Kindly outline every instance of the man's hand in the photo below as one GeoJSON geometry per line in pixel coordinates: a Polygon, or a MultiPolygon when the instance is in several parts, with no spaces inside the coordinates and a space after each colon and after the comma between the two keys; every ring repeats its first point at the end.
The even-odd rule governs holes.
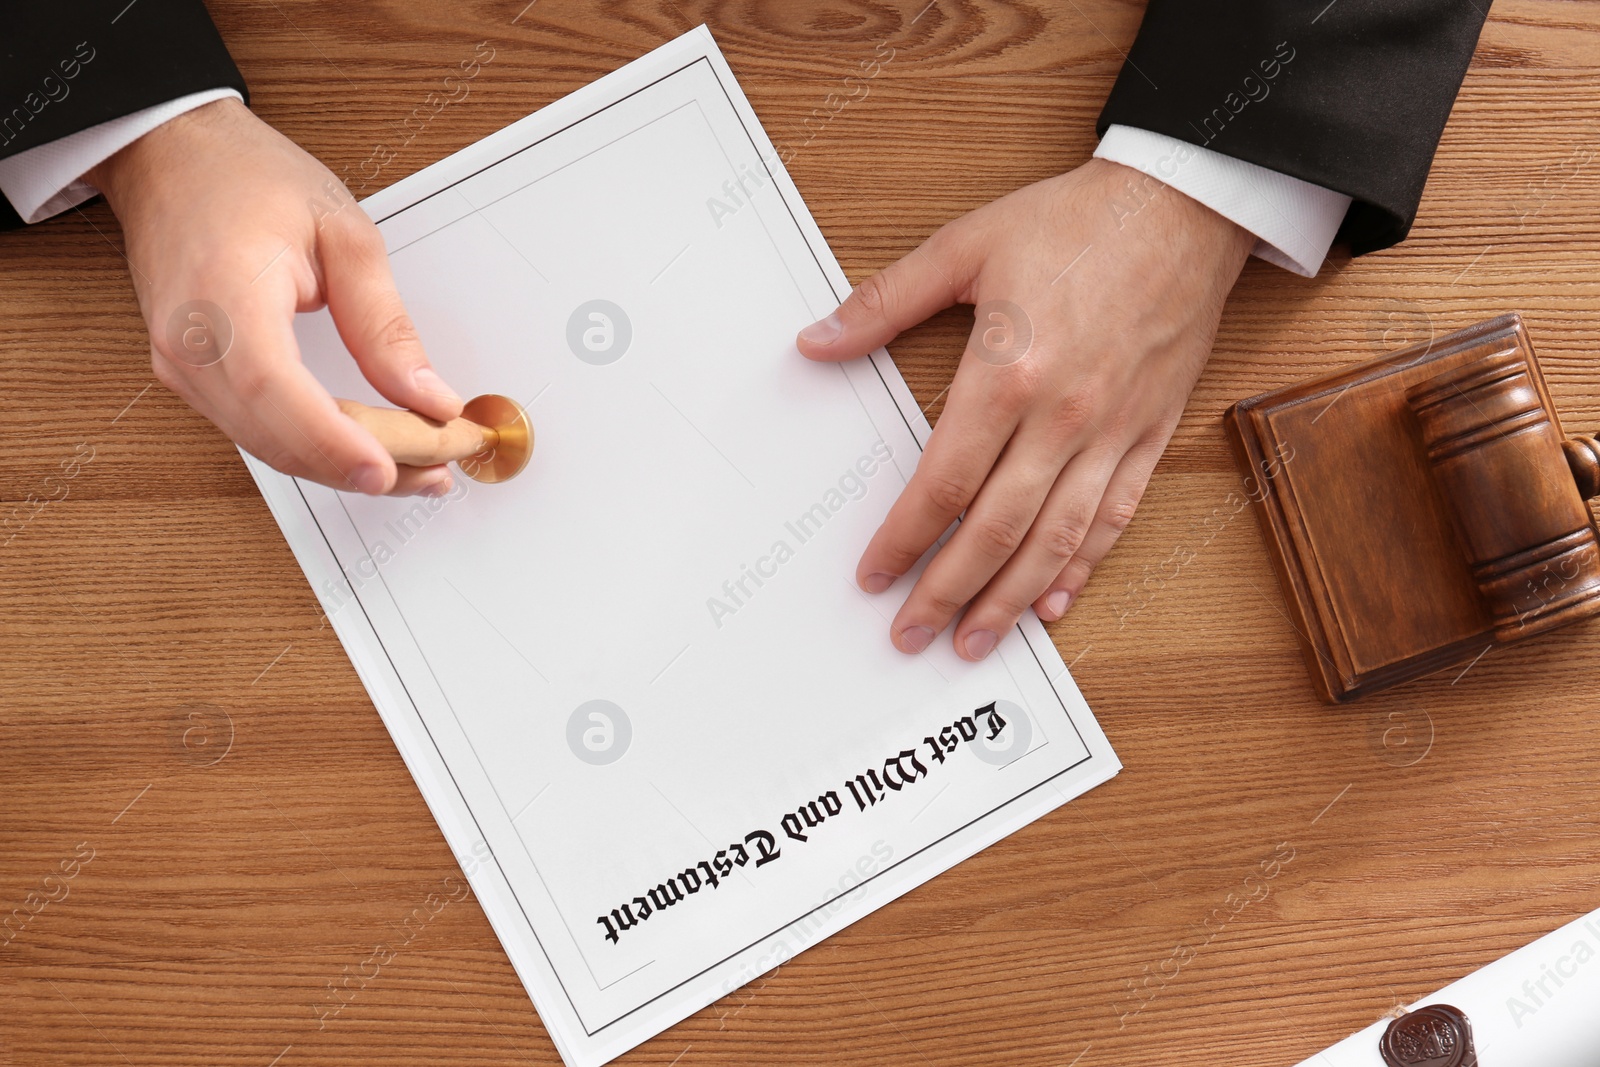
{"type": "Polygon", "coordinates": [[[798,346],[812,360],[859,358],[932,314],[955,303],[976,304],[976,320],[942,415],[916,471],[858,563],[857,582],[870,593],[881,592],[910,569],[964,511],[965,519],[926,567],[891,626],[892,641],[902,652],[919,653],[966,607],[953,638],[958,655],[982,660],[1031,604],[1046,621],[1060,619],[1129,521],[1211,350],[1223,303],[1253,245],[1253,235],[1185,195],[1118,164],[1095,159],[1069,173],[1016,191],[943,227],[915,251],[857,287],[835,313],[799,333],[798,346]]]}
{"type": "Polygon", "coordinates": [[[446,467],[399,468],[371,434],[340,413],[330,396],[303,365],[291,326],[295,313],[328,306],[341,336],[368,381],[391,402],[443,421],[460,415],[461,399],[433,372],[392,280],[382,237],[334,174],[233,99],[201,106],[150,132],[85,175],[103,192],[121,221],[137,297],[151,336],[154,375],[251,453],[281,471],[341,489],[370,493],[444,493],[451,485],[446,467]]]}

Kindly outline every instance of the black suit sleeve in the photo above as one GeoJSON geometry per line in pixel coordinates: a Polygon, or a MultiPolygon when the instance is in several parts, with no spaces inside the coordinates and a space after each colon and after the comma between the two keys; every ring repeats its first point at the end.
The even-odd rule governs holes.
{"type": "MultiPolygon", "coordinates": [[[[0,160],[101,123],[197,92],[228,86],[246,94],[246,86],[200,0],[53,0],[15,0],[0,7],[0,160]]],[[[22,224],[10,204],[0,196],[0,229],[22,224]]]]}
{"type": "Polygon", "coordinates": [[[1149,0],[1143,23],[1097,123],[1101,136],[1113,123],[1160,133],[1349,195],[1354,199],[1337,236],[1357,255],[1398,243],[1411,228],[1438,142],[1487,15],[1487,0],[1149,0]]]}

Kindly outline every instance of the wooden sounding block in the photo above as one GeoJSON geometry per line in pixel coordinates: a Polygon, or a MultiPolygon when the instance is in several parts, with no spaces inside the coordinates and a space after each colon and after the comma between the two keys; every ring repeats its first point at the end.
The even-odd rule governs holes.
{"type": "Polygon", "coordinates": [[[1600,613],[1600,545],[1586,500],[1600,492],[1600,447],[1593,436],[1566,439],[1523,324],[1509,314],[1403,351],[1238,402],[1223,415],[1317,692],[1327,702],[1345,702],[1600,613]]]}
{"type": "Polygon", "coordinates": [[[469,477],[486,484],[504,481],[523,471],[533,451],[534,431],[524,409],[509,398],[495,394],[484,394],[465,403],[462,416],[445,423],[411,411],[372,407],[344,399],[335,400],[341,411],[375,436],[398,465],[431,466],[454,462],[469,477]]]}

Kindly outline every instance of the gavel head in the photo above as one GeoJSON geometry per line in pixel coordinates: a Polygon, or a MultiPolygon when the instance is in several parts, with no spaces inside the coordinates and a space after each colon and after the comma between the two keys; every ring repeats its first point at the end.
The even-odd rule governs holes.
{"type": "Polygon", "coordinates": [[[1513,641],[1600,613],[1600,549],[1594,523],[1574,475],[1582,470],[1569,457],[1585,450],[1565,450],[1562,434],[1530,376],[1526,354],[1515,350],[1491,354],[1422,382],[1407,391],[1407,401],[1416,417],[1435,481],[1448,502],[1480,592],[1491,611],[1497,638],[1513,641]]]}

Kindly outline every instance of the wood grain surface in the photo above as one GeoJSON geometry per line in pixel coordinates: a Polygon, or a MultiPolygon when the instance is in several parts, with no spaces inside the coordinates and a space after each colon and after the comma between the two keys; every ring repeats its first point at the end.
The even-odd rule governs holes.
{"type": "MultiPolygon", "coordinates": [[[[624,1058],[634,1064],[1040,1065],[1289,1064],[1600,904],[1600,625],[1584,624],[1347,708],[1322,706],[1311,692],[1253,516],[1228,502],[1238,484],[1218,417],[1232,400],[1509,310],[1523,312],[1568,428],[1600,427],[1600,62],[1600,3],[1505,0],[1496,4],[1442,143],[1416,228],[1403,246],[1353,261],[1336,258],[1312,281],[1252,261],[1227,306],[1214,355],[1132,526],[1054,637],[1126,766],[1121,776],[687,1020],[624,1058]],[[1244,878],[1289,855],[1246,907],[1244,878]]],[[[0,239],[0,501],[12,509],[78,456],[66,496],[48,504],[0,552],[0,913],[31,916],[0,947],[0,1064],[556,1064],[556,1053],[475,901],[427,904],[460,871],[242,464],[224,437],[153,380],[114,217],[100,203],[0,239]]],[[[711,27],[847,272],[856,281],[908,251],[946,219],[1088,157],[1094,119],[1141,17],[1133,0],[744,0],[740,2],[216,0],[210,5],[264,116],[367,194],[427,165],[704,21],[711,27]],[[400,125],[482,40],[495,50],[462,99],[413,132],[400,125]],[[810,136],[805,120],[881,42],[896,53],[859,99],[810,136]]],[[[937,417],[971,314],[956,309],[890,346],[919,399],[937,417]]],[[[617,617],[621,630],[653,625],[645,611],[617,617]]]]}

